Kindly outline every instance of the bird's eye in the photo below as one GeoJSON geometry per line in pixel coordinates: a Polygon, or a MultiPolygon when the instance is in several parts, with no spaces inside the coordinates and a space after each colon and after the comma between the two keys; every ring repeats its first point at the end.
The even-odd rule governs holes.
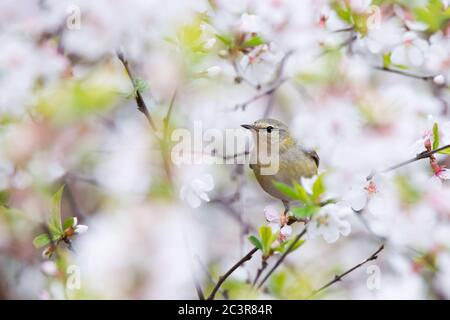
{"type": "Polygon", "coordinates": [[[268,126],[266,129],[268,133],[271,133],[273,129],[273,127],[272,126],[268,126]]]}

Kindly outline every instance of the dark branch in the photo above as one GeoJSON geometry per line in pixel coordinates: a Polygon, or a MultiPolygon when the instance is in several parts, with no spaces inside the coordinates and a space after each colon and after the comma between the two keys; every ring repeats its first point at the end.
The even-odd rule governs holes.
{"type": "Polygon", "coordinates": [[[259,279],[263,272],[267,267],[268,265],[266,260],[263,256],[262,258],[261,266],[257,271],[257,273],[253,282],[252,281],[252,286],[255,287],[259,279]]]}
{"type": "Polygon", "coordinates": [[[210,300],[214,300],[216,294],[220,288],[221,286],[230,275],[237,269],[247,261],[251,259],[253,255],[254,254],[259,250],[255,247],[229,269],[225,274],[220,277],[219,276],[219,280],[213,289],[211,293],[207,299],[210,300]]]}
{"type": "Polygon", "coordinates": [[[313,291],[306,299],[310,299],[311,298],[320,292],[326,289],[331,286],[335,283],[341,281],[341,279],[350,273],[359,268],[365,264],[378,258],[378,254],[384,249],[384,244],[383,244],[368,258],[362,262],[351,268],[343,273],[339,275],[336,275],[333,280],[332,280],[318,289],[313,291]]]}
{"type": "Polygon", "coordinates": [[[419,160],[428,158],[437,153],[446,149],[450,148],[450,144],[441,147],[434,150],[429,151],[425,151],[419,154],[418,154],[413,158],[402,162],[393,166],[387,168],[378,172],[371,173],[370,175],[366,177],[366,180],[371,180],[376,174],[381,173],[385,173],[399,168],[419,160]]]}
{"type": "MultiPolygon", "coordinates": [[[[118,58],[122,63],[133,85],[135,93],[135,100],[139,111],[143,113],[148,121],[150,126],[153,131],[158,142],[161,150],[163,164],[166,175],[169,181],[172,183],[172,179],[171,168],[169,161],[168,153],[165,139],[166,137],[164,135],[163,139],[159,138],[157,134],[157,129],[152,117],[151,116],[140,92],[136,84],[135,80],[131,71],[127,60],[122,52],[117,53],[118,58]]],[[[176,90],[169,105],[168,114],[164,122],[164,130],[163,134],[165,134],[168,126],[168,124],[175,99],[176,95],[176,90]]]]}
{"type": "Polygon", "coordinates": [[[408,73],[401,70],[393,69],[391,69],[387,67],[381,67],[375,66],[374,69],[400,75],[412,78],[421,80],[428,81],[432,80],[435,76],[422,76],[408,73]]]}
{"type": "Polygon", "coordinates": [[[291,252],[294,247],[298,242],[303,237],[306,232],[306,226],[296,237],[292,242],[287,249],[277,261],[275,264],[264,277],[260,282],[258,286],[258,289],[262,287],[262,286],[265,282],[279,266],[284,260],[289,253],[291,252]]]}
{"type": "Polygon", "coordinates": [[[157,129],[152,117],[151,116],[149,112],[145,102],[142,96],[136,85],[135,79],[130,69],[128,61],[122,52],[118,52],[117,54],[118,58],[122,63],[127,73],[127,74],[131,81],[135,92],[135,98],[137,106],[139,111],[143,113],[147,119],[150,125],[150,126],[155,133],[157,132],[157,129]]]}

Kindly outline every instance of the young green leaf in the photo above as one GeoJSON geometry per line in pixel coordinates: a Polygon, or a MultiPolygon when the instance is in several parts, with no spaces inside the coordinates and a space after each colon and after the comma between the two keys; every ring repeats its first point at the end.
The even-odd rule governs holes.
{"type": "Polygon", "coordinates": [[[248,237],[248,239],[254,246],[260,250],[264,249],[263,248],[261,241],[255,236],[252,235],[248,237]]]}
{"type": "Polygon", "coordinates": [[[389,53],[383,55],[383,68],[389,68],[391,64],[391,54],[389,53]]]}
{"type": "Polygon", "coordinates": [[[313,205],[305,205],[304,207],[300,207],[292,208],[291,210],[296,218],[306,218],[311,216],[318,211],[319,208],[317,206],[313,205]]]}
{"type": "Polygon", "coordinates": [[[254,47],[265,43],[265,41],[259,36],[255,36],[248,40],[243,43],[243,47],[247,48],[248,47],[254,47]]]}
{"type": "Polygon", "coordinates": [[[51,232],[53,236],[61,235],[63,232],[61,218],[61,201],[64,188],[64,186],[62,186],[55,194],[52,199],[52,202],[51,215],[48,226],[50,231],[51,232]]]}
{"type": "Polygon", "coordinates": [[[216,35],[217,39],[218,39],[228,47],[231,47],[233,43],[232,39],[228,36],[217,34],[216,35]]]}
{"type": "Polygon", "coordinates": [[[299,199],[297,191],[289,186],[283,183],[274,181],[273,183],[276,188],[281,192],[287,196],[293,199],[299,199]]]}
{"type": "Polygon", "coordinates": [[[315,181],[312,187],[312,191],[313,191],[312,197],[313,201],[319,200],[321,196],[325,191],[325,186],[323,182],[323,174],[322,174],[318,176],[318,177],[315,181]]]}
{"type": "Polygon", "coordinates": [[[298,183],[294,183],[294,186],[296,190],[297,194],[297,199],[298,199],[305,203],[310,203],[311,201],[311,199],[309,195],[303,187],[298,183]]]}
{"type": "Polygon", "coordinates": [[[268,226],[262,226],[259,230],[260,235],[263,254],[265,256],[269,254],[273,243],[276,239],[277,235],[276,233],[274,234],[272,233],[272,229],[268,226]]]}
{"type": "Polygon", "coordinates": [[[65,230],[70,227],[74,225],[74,219],[75,221],[74,217],[70,217],[66,219],[63,224],[63,230],[65,230]]]}
{"type": "Polygon", "coordinates": [[[440,154],[444,154],[449,155],[450,153],[450,147],[446,148],[438,152],[440,154]]]}
{"type": "Polygon", "coordinates": [[[439,146],[440,142],[439,135],[439,131],[438,124],[435,122],[433,126],[433,149],[437,149],[439,146]]]}
{"type": "MultiPolygon", "coordinates": [[[[284,242],[282,246],[280,246],[280,250],[279,251],[280,253],[284,253],[291,245],[295,239],[291,239],[291,240],[284,242]]],[[[291,249],[290,252],[294,252],[296,250],[302,245],[304,244],[305,240],[298,240],[291,249]]]]}
{"type": "Polygon", "coordinates": [[[40,248],[49,244],[50,244],[51,241],[48,235],[46,234],[41,234],[37,236],[33,239],[33,244],[35,247],[36,248],[40,248]]]}

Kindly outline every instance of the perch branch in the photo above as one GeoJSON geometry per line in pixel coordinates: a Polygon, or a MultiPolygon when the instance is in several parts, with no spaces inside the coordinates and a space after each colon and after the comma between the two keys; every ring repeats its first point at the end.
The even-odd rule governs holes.
{"type": "Polygon", "coordinates": [[[368,176],[367,175],[366,180],[371,180],[376,174],[381,173],[385,173],[399,168],[422,159],[430,158],[434,154],[444,150],[450,148],[450,144],[443,146],[434,150],[429,151],[425,151],[416,155],[414,158],[407,160],[392,166],[380,171],[372,173],[368,176]]]}
{"type": "Polygon", "coordinates": [[[306,231],[306,226],[296,237],[292,242],[287,249],[281,256],[277,261],[275,264],[264,277],[260,282],[257,288],[260,289],[265,282],[273,273],[280,265],[291,251],[293,248],[301,238],[305,235],[306,231]]]}
{"type": "Polygon", "coordinates": [[[378,258],[378,254],[384,249],[384,244],[383,244],[368,258],[362,262],[358,264],[341,274],[340,275],[336,275],[333,280],[332,280],[318,289],[313,291],[306,299],[310,299],[311,298],[320,292],[326,289],[331,286],[335,283],[341,281],[341,279],[350,273],[359,268],[365,264],[378,258]]]}
{"type": "Polygon", "coordinates": [[[207,299],[210,300],[214,300],[216,294],[220,288],[221,286],[230,275],[237,269],[247,261],[251,259],[254,253],[255,254],[258,250],[256,247],[251,250],[242,258],[236,263],[224,274],[220,277],[217,283],[213,289],[211,293],[207,299]]]}

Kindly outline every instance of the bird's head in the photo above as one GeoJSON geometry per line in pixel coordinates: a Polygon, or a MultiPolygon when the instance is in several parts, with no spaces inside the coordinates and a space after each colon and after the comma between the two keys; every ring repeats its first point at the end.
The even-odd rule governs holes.
{"type": "Polygon", "coordinates": [[[260,137],[266,137],[269,144],[279,143],[281,149],[286,148],[294,144],[294,141],[290,134],[289,129],[285,124],[277,120],[273,119],[262,119],[255,121],[252,125],[246,124],[240,125],[244,128],[252,131],[253,135],[257,140],[260,137]]]}

